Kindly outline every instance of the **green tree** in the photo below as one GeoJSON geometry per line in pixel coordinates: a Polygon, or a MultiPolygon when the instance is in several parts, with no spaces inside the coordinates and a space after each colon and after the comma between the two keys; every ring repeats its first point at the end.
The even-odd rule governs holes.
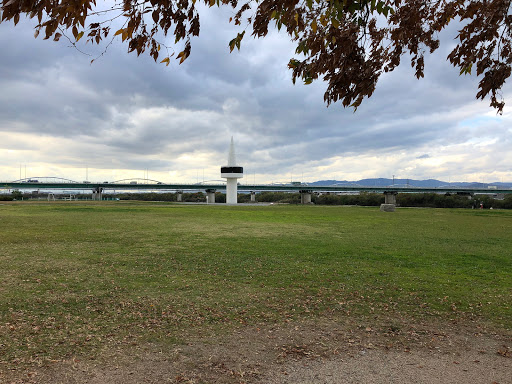
{"type": "Polygon", "coordinates": [[[23,196],[22,192],[19,190],[13,190],[12,193],[12,198],[16,200],[22,200],[23,196]]]}
{"type": "MultiPolygon", "coordinates": [[[[512,59],[511,0],[255,0],[201,0],[209,7],[220,6],[233,8],[233,16],[229,21],[240,27],[240,31],[228,44],[231,51],[239,48],[247,30],[255,37],[265,37],[273,25],[284,31],[296,45],[297,57],[289,60],[293,81],[300,79],[308,84],[320,78],[328,83],[323,99],[329,104],[339,100],[345,106],[358,107],[365,97],[372,96],[381,73],[393,71],[399,65],[404,56],[409,58],[418,79],[424,76],[424,56],[438,49],[440,43],[438,34],[452,22],[460,23],[455,45],[447,59],[462,75],[475,71],[480,78],[476,97],[482,99],[490,96],[490,105],[502,113],[504,103],[499,92],[511,72],[512,59]]],[[[127,44],[128,52],[147,53],[155,60],[168,65],[173,56],[181,63],[191,54],[191,38],[200,34],[200,22],[197,0],[116,0],[112,3],[93,0],[69,0],[51,1],[29,0],[0,0],[2,12],[0,22],[11,20],[17,25],[22,14],[38,20],[35,36],[42,32],[45,39],[59,40],[64,34],[74,43],[84,38],[93,43],[117,37],[127,44]],[[175,49],[164,44],[167,34],[173,37],[175,49]],[[120,20],[122,27],[114,27],[120,20]]]]}

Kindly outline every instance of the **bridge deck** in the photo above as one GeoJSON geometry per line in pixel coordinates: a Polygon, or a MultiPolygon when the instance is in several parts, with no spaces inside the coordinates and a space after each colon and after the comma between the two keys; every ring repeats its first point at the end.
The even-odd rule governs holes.
{"type": "MultiPolygon", "coordinates": [[[[285,191],[289,192],[305,190],[315,192],[381,192],[426,193],[430,192],[435,193],[442,193],[501,194],[508,194],[512,193],[512,189],[463,188],[450,187],[434,188],[406,187],[396,187],[392,186],[382,187],[352,186],[322,186],[290,185],[238,185],[238,190],[243,191],[254,191],[258,192],[267,191],[285,191]]],[[[41,183],[37,182],[30,183],[26,182],[22,183],[16,182],[0,182],[0,189],[11,189],[28,190],[46,189],[61,190],[95,190],[101,188],[104,192],[118,190],[135,190],[140,191],[149,190],[172,191],[183,190],[183,191],[212,189],[221,190],[226,190],[226,184],[205,185],[193,184],[137,184],[105,183],[49,183],[45,182],[41,183]]]]}

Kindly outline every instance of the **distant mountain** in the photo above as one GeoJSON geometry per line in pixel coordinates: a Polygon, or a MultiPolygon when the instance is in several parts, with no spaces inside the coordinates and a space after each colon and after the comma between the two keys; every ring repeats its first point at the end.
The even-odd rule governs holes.
{"type": "Polygon", "coordinates": [[[490,183],[468,182],[449,182],[433,179],[424,180],[404,179],[373,178],[372,178],[370,179],[363,179],[355,181],[340,180],[322,180],[314,182],[309,182],[308,185],[313,186],[337,186],[386,187],[390,186],[401,187],[411,187],[434,188],[447,187],[470,188],[482,188],[486,189],[490,186],[495,186],[499,189],[504,188],[512,188],[512,182],[496,182],[490,183]]]}

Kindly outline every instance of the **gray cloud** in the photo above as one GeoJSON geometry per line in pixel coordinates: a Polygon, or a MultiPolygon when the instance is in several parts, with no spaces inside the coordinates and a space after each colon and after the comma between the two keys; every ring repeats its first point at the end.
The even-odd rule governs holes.
{"type": "MultiPolygon", "coordinates": [[[[326,106],[323,101],[324,83],[293,85],[286,66],[294,48],[281,33],[272,32],[267,39],[254,40],[247,36],[240,52],[229,53],[228,43],[237,30],[226,24],[227,14],[210,12],[202,21],[202,37],[193,41],[192,57],[180,66],[173,62],[169,67],[154,63],[151,58],[127,54],[124,46],[115,42],[106,54],[91,65],[90,58],[69,47],[65,40],[57,43],[33,39],[30,22],[16,26],[0,24],[0,44],[3,54],[0,64],[0,132],[12,134],[0,144],[6,150],[24,150],[24,154],[10,160],[16,167],[20,161],[41,162],[55,166],[88,164],[100,168],[163,170],[204,165],[183,165],[179,159],[185,155],[207,162],[224,162],[230,136],[235,136],[240,159],[256,173],[271,173],[278,169],[283,175],[302,165],[331,169],[339,158],[349,158],[356,162],[357,156],[398,156],[409,161],[430,159],[430,148],[466,147],[476,139],[509,142],[508,116],[495,117],[485,102],[475,102],[477,77],[461,77],[445,60],[447,48],[426,59],[426,79],[416,80],[407,62],[392,74],[384,74],[373,97],[365,101],[356,113],[339,105],[326,106]]],[[[415,171],[428,173],[432,168],[418,164],[415,171]]],[[[457,162],[451,159],[447,164],[457,170],[457,162]]]]}

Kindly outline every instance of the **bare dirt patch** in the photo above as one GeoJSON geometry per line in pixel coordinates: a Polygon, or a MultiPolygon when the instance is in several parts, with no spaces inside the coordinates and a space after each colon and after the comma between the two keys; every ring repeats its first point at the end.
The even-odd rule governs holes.
{"type": "Polygon", "coordinates": [[[475,325],[467,326],[459,324],[409,324],[392,322],[373,325],[366,321],[357,324],[350,320],[343,322],[331,320],[309,320],[281,325],[269,325],[242,327],[229,334],[190,339],[188,344],[171,347],[148,345],[111,351],[94,359],[75,358],[20,372],[5,373],[0,376],[0,383],[67,383],[109,384],[158,383],[269,383],[275,384],[296,383],[467,383],[512,384],[512,336],[507,332],[492,332],[475,325]]]}

